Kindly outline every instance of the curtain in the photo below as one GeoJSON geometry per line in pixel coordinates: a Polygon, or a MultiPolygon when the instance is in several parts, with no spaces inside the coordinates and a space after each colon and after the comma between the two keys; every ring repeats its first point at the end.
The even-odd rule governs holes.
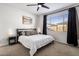
{"type": "Polygon", "coordinates": [[[77,36],[77,32],[76,19],[77,14],[76,13],[76,8],[74,7],[70,8],[69,8],[68,12],[69,10],[68,19],[68,26],[67,39],[67,43],[69,44],[73,44],[71,45],[77,46],[78,45],[77,36]]]}
{"type": "Polygon", "coordinates": [[[44,15],[43,20],[43,34],[45,34],[46,36],[47,32],[47,15],[44,15]]]}

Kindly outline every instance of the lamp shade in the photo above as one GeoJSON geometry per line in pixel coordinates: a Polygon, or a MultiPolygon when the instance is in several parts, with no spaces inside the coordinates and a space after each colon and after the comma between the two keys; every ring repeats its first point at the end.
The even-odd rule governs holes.
{"type": "Polygon", "coordinates": [[[11,29],[9,29],[8,32],[9,36],[13,36],[14,35],[14,31],[11,29]]]}

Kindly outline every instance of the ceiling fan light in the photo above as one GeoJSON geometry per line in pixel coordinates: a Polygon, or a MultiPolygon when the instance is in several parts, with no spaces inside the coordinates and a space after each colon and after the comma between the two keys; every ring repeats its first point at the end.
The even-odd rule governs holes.
{"type": "Polygon", "coordinates": [[[38,5],[38,7],[43,7],[40,5],[38,5]]]}

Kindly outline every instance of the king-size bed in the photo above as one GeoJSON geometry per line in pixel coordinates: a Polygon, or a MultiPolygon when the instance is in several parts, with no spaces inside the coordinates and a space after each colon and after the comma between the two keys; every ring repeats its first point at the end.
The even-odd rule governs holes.
{"type": "MultiPolygon", "coordinates": [[[[29,52],[31,56],[33,56],[37,50],[38,49],[50,43],[55,40],[52,36],[48,35],[39,34],[31,35],[28,36],[24,34],[23,35],[19,35],[18,38],[18,42],[19,42],[24,46],[29,49],[30,49],[30,52],[29,52]]],[[[20,31],[22,33],[25,31],[22,31],[24,30],[20,31]]],[[[18,33],[19,31],[21,29],[18,29],[18,33]]]]}

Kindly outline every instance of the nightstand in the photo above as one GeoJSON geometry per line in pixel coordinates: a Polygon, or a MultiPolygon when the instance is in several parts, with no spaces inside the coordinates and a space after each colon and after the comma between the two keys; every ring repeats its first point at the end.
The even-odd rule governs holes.
{"type": "Polygon", "coordinates": [[[9,37],[8,41],[9,39],[9,45],[16,44],[16,36],[11,36],[13,37],[9,37]]]}

